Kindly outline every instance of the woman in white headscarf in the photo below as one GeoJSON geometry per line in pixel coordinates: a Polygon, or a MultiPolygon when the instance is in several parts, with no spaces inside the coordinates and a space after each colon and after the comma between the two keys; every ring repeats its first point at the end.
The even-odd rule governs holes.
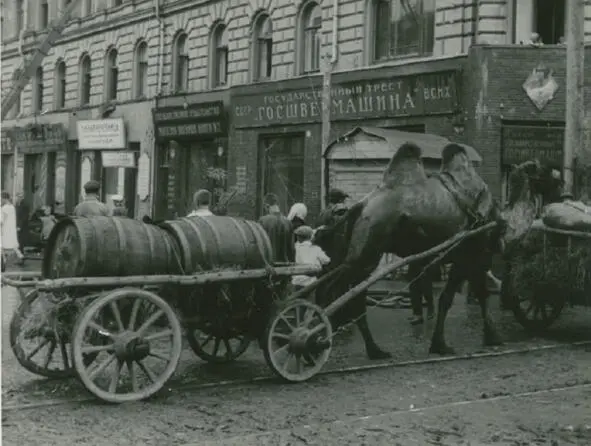
{"type": "Polygon", "coordinates": [[[287,217],[292,224],[292,228],[294,231],[301,226],[305,225],[305,220],[307,216],[308,211],[306,205],[300,202],[292,205],[287,217]]]}

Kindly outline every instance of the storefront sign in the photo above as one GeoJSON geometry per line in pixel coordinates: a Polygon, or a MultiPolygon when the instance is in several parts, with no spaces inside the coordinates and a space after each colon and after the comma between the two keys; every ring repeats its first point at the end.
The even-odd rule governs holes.
{"type": "Polygon", "coordinates": [[[526,161],[536,159],[554,166],[562,166],[563,162],[564,128],[554,127],[532,126],[507,126],[502,129],[502,160],[504,165],[513,164],[519,164],[526,161]]]}
{"type": "Polygon", "coordinates": [[[77,122],[77,129],[78,145],[80,149],[87,150],[120,150],[126,148],[125,128],[123,118],[117,118],[115,119],[93,120],[81,120],[77,122]]]}
{"type": "Polygon", "coordinates": [[[227,133],[224,111],[224,105],[222,101],[211,102],[195,104],[190,104],[186,107],[167,107],[155,109],[153,113],[156,136],[158,141],[175,140],[194,139],[201,136],[217,136],[227,133]]]}
{"type": "Polygon", "coordinates": [[[129,151],[105,151],[101,153],[102,157],[102,161],[103,167],[115,167],[132,168],[136,167],[135,158],[135,152],[129,151]]]}
{"type": "MultiPolygon", "coordinates": [[[[331,121],[355,119],[381,118],[401,116],[410,116],[451,113],[456,109],[458,97],[455,71],[396,78],[340,83],[332,87],[331,94],[331,121]]],[[[233,124],[237,127],[249,127],[310,122],[315,122],[321,119],[322,107],[322,92],[321,88],[280,92],[272,94],[240,96],[234,97],[232,101],[233,124]]]]}
{"type": "Polygon", "coordinates": [[[24,127],[15,127],[7,130],[7,136],[11,139],[12,143],[16,145],[20,153],[39,153],[65,150],[67,138],[66,130],[62,124],[32,124],[24,127]]]}

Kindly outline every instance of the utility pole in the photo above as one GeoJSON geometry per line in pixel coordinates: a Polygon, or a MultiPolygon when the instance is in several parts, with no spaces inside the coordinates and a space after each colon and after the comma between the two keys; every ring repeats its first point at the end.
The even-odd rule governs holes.
{"type": "Polygon", "coordinates": [[[331,80],[332,72],[332,62],[327,60],[323,72],[322,99],[322,128],[321,181],[321,198],[320,196],[321,209],[324,209],[326,205],[326,195],[325,191],[326,179],[326,161],[324,157],[324,154],[330,142],[331,120],[331,90],[332,84],[331,80]]]}
{"type": "Polygon", "coordinates": [[[582,142],[584,110],[584,82],[583,78],[584,62],[584,25],[585,19],[584,6],[585,0],[569,0],[567,3],[568,7],[567,16],[567,34],[566,77],[566,111],[565,118],[566,124],[564,146],[564,192],[573,194],[575,159],[589,163],[591,158],[582,153],[582,142]]]}

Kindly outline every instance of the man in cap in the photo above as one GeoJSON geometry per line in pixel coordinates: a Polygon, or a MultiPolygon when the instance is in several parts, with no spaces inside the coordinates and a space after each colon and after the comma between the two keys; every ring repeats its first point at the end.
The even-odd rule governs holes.
{"type": "Polygon", "coordinates": [[[292,224],[286,217],[282,215],[278,203],[278,198],[275,194],[269,193],[264,198],[264,206],[266,214],[259,219],[259,222],[268,234],[274,254],[274,258],[275,262],[295,262],[295,251],[292,230],[292,224]]]}
{"type": "Polygon", "coordinates": [[[331,226],[343,216],[347,212],[348,208],[345,203],[345,200],[350,196],[342,190],[337,188],[333,188],[329,190],[328,199],[328,205],[322,212],[319,218],[318,226],[331,226]]]}
{"type": "Polygon", "coordinates": [[[193,210],[189,213],[188,217],[199,216],[203,217],[206,216],[210,216],[214,215],[211,211],[209,207],[211,203],[211,199],[212,197],[211,192],[205,189],[201,189],[196,192],[193,196],[193,210]]]}
{"type": "Polygon", "coordinates": [[[122,216],[124,217],[128,215],[128,211],[125,205],[124,198],[121,194],[116,194],[111,197],[113,204],[113,216],[122,216]]]}
{"type": "Polygon", "coordinates": [[[84,200],[77,205],[74,210],[74,215],[78,217],[109,216],[111,215],[109,208],[99,200],[100,185],[98,181],[90,180],[84,186],[85,196],[84,200]]]}

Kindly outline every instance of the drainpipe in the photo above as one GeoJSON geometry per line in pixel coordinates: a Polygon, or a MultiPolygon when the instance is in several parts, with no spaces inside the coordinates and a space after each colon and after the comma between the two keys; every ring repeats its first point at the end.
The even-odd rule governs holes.
{"type": "Polygon", "coordinates": [[[161,16],[160,5],[160,0],[154,0],[155,14],[156,18],[159,23],[159,43],[158,64],[157,87],[156,97],[160,96],[162,89],[163,68],[164,62],[164,22],[161,16]]]}

